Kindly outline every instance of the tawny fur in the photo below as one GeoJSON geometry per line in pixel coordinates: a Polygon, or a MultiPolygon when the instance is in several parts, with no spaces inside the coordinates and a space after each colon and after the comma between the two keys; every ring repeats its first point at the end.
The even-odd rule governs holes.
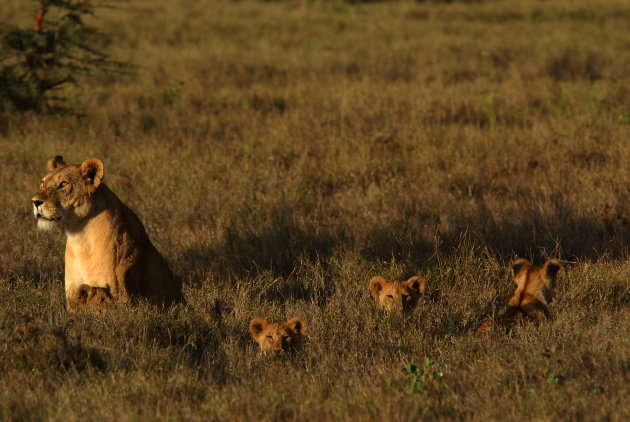
{"type": "Polygon", "coordinates": [[[404,312],[410,312],[415,309],[419,301],[420,296],[424,293],[426,285],[426,280],[420,277],[416,276],[410,278],[406,281],[393,280],[389,281],[379,276],[372,278],[369,283],[370,293],[379,306],[387,310],[400,310],[404,312]]]}
{"type": "Polygon", "coordinates": [[[77,310],[82,307],[86,308],[97,313],[102,313],[110,309],[113,303],[113,298],[111,294],[109,286],[105,288],[101,287],[93,287],[86,284],[82,284],[79,289],[79,293],[76,302],[69,304],[70,307],[73,307],[73,310],[77,310]]]}
{"type": "Polygon", "coordinates": [[[517,286],[514,294],[508,302],[506,310],[496,318],[487,318],[477,330],[478,334],[490,329],[495,322],[508,328],[516,321],[525,319],[539,321],[551,318],[549,306],[552,301],[561,265],[557,259],[550,259],[542,266],[535,266],[529,261],[525,259],[518,259],[512,265],[514,282],[517,286]]]}
{"type": "Polygon", "coordinates": [[[49,229],[57,226],[64,229],[67,237],[65,256],[65,287],[68,310],[73,311],[72,303],[77,302],[80,294],[80,287],[84,284],[93,287],[109,288],[115,302],[129,302],[144,298],[149,302],[163,307],[183,300],[181,282],[175,279],[168,266],[151,242],[139,218],[103,183],[104,165],[99,159],[91,158],[78,165],[66,165],[60,155],[49,160],[49,172],[42,180],[40,189],[32,199],[39,229],[49,229]]]}
{"type": "Polygon", "coordinates": [[[288,352],[297,350],[302,346],[304,334],[307,330],[307,324],[305,320],[299,317],[294,317],[285,322],[280,321],[270,322],[263,318],[255,318],[251,320],[249,327],[250,332],[253,338],[258,344],[262,352],[288,352]]]}

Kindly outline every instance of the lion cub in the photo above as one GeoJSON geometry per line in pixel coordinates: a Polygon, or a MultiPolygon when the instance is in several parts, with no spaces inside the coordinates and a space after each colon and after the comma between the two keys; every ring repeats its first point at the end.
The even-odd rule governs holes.
{"type": "Polygon", "coordinates": [[[561,265],[557,259],[550,259],[542,266],[536,266],[526,259],[518,259],[512,265],[514,283],[517,287],[513,296],[508,302],[506,312],[495,318],[487,318],[477,330],[478,334],[488,330],[496,322],[508,328],[514,321],[526,319],[539,321],[550,318],[549,305],[553,299],[553,295],[561,265]]]}
{"type": "Polygon", "coordinates": [[[296,350],[302,346],[303,336],[307,329],[307,324],[305,320],[300,317],[294,317],[285,322],[280,321],[270,322],[263,318],[255,318],[251,320],[249,327],[251,335],[258,344],[262,352],[288,352],[296,350]]]}
{"type": "Polygon", "coordinates": [[[106,287],[94,287],[87,284],[83,284],[79,287],[79,291],[75,306],[75,311],[79,307],[86,307],[100,314],[110,309],[114,301],[113,297],[111,294],[109,285],[106,287]]]}
{"type": "Polygon", "coordinates": [[[402,281],[396,280],[388,281],[382,277],[376,276],[371,279],[369,283],[369,287],[372,297],[375,299],[379,306],[387,310],[400,310],[404,312],[410,312],[414,310],[418,303],[420,297],[425,291],[426,280],[418,276],[411,277],[406,281],[402,281]]]}

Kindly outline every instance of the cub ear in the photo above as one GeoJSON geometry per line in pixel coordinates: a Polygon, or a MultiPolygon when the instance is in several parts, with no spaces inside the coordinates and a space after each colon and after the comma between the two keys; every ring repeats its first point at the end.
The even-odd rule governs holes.
{"type": "Polygon", "coordinates": [[[253,319],[252,319],[249,326],[249,330],[252,336],[252,337],[257,338],[262,332],[268,324],[267,320],[263,318],[255,318],[253,319]]]}
{"type": "Polygon", "coordinates": [[[51,157],[48,162],[48,170],[51,171],[64,166],[67,164],[64,161],[62,156],[58,155],[51,157]]]}
{"type": "Polygon", "coordinates": [[[91,158],[84,161],[81,165],[79,170],[82,177],[90,184],[96,189],[101,183],[103,179],[104,173],[104,166],[101,160],[95,158],[91,158]]]}
{"type": "Polygon", "coordinates": [[[514,261],[512,264],[513,275],[515,276],[520,273],[521,270],[528,267],[532,266],[531,262],[526,259],[521,258],[514,261]]]}
{"type": "Polygon", "coordinates": [[[79,288],[78,295],[78,299],[79,303],[83,304],[87,304],[88,299],[90,294],[91,293],[93,288],[90,286],[86,284],[82,284],[79,288]]]}
{"type": "Polygon", "coordinates": [[[561,269],[562,268],[560,262],[556,259],[548,259],[544,265],[545,272],[550,279],[555,280],[558,274],[558,273],[561,269]]]}
{"type": "Polygon", "coordinates": [[[409,278],[406,282],[406,284],[414,290],[417,290],[420,294],[424,293],[426,285],[426,281],[423,277],[416,276],[409,278]]]}
{"type": "Polygon", "coordinates": [[[304,334],[306,332],[308,325],[304,319],[300,317],[294,317],[289,320],[288,320],[286,324],[295,332],[300,334],[304,334]]]}
{"type": "Polygon", "coordinates": [[[101,288],[106,296],[111,300],[113,300],[113,297],[111,293],[110,285],[108,284],[107,283],[106,287],[101,288]]]}
{"type": "Polygon", "coordinates": [[[387,279],[386,281],[383,277],[377,276],[371,279],[369,283],[369,287],[371,294],[373,298],[378,300],[378,297],[380,292],[383,288],[386,283],[387,285],[387,279]]]}

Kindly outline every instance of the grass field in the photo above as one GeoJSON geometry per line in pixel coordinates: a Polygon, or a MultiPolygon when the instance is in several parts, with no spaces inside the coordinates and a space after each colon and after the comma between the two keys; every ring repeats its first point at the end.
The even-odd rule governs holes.
{"type": "MultiPolygon", "coordinates": [[[[354,5],[340,1],[199,1],[138,0],[100,11],[93,22],[113,37],[109,50],[114,58],[138,64],[136,76],[93,75],[67,91],[83,118],[0,114],[0,199],[3,221],[0,227],[0,418],[4,420],[385,420],[533,420],[620,421],[630,419],[630,44],[630,3],[621,0],[430,2],[380,2],[354,5]],[[29,201],[54,153],[76,163],[94,155],[105,162],[105,183],[139,214],[155,244],[184,283],[188,304],[161,313],[150,307],[119,308],[103,316],[65,313],[63,291],[63,233],[37,232],[29,201]],[[479,339],[471,332],[513,292],[508,263],[517,256],[539,263],[554,255],[566,262],[552,307],[553,321],[519,326],[509,335],[496,330],[479,339]],[[246,328],[252,316],[285,319],[298,314],[309,321],[308,343],[302,352],[292,357],[261,357],[246,328]],[[373,275],[401,278],[417,274],[427,277],[429,294],[410,318],[377,310],[366,285],[373,275]]],[[[1,0],[0,21],[30,26],[32,2],[1,0]]]]}

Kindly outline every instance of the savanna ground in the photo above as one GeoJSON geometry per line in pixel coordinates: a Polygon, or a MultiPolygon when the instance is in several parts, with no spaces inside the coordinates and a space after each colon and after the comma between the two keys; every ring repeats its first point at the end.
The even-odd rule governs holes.
{"type": "MultiPolygon", "coordinates": [[[[0,115],[0,199],[3,223],[0,229],[0,418],[19,420],[420,420],[628,420],[630,416],[630,303],[628,249],[630,240],[630,6],[627,1],[562,1],[400,2],[373,3],[137,0],[99,11],[94,23],[112,36],[111,55],[141,66],[133,77],[92,76],[67,92],[83,116],[0,115]],[[153,241],[185,284],[188,304],[163,313],[146,306],[115,310],[103,316],[65,313],[63,295],[63,233],[38,233],[29,202],[53,153],[75,163],[92,156],[104,159],[107,184],[140,215],[153,241]],[[497,330],[480,339],[470,333],[513,292],[508,263],[517,256],[540,263],[552,255],[566,260],[548,324],[518,326],[509,336],[497,330]],[[254,315],[282,319],[300,314],[310,322],[308,344],[296,357],[260,357],[246,327],[254,315]],[[368,279],[377,274],[389,277],[427,276],[429,294],[411,318],[375,310],[367,290],[368,279]]],[[[2,0],[0,20],[29,25],[33,2],[2,0]]]]}

